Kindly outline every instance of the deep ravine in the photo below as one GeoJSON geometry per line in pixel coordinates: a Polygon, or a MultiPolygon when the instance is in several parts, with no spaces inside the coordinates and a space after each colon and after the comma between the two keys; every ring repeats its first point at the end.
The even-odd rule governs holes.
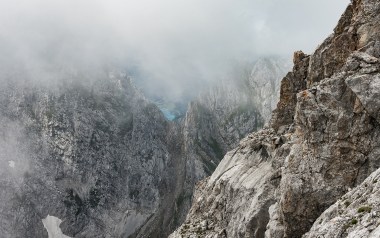
{"type": "Polygon", "coordinates": [[[300,52],[294,53],[294,69],[282,80],[280,100],[268,126],[259,131],[249,135],[234,149],[227,154],[211,176],[197,184],[192,207],[183,225],[172,234],[170,238],[191,237],[223,238],[230,237],[280,238],[315,237],[379,237],[379,227],[378,180],[380,161],[380,92],[380,2],[376,0],[353,0],[344,13],[333,33],[310,56],[300,52]]]}
{"type": "Polygon", "coordinates": [[[66,237],[165,237],[183,222],[190,207],[195,183],[212,173],[226,152],[236,146],[239,140],[252,131],[262,127],[265,121],[264,110],[268,111],[273,103],[282,73],[286,72],[287,62],[282,59],[266,59],[258,62],[263,73],[254,68],[246,78],[238,78],[239,82],[250,83],[245,93],[241,93],[239,84],[228,82],[201,95],[190,105],[186,117],[176,122],[168,121],[159,109],[139,92],[127,76],[113,72],[97,72],[95,77],[86,77],[81,74],[62,73],[58,82],[47,85],[43,82],[30,81],[20,73],[16,73],[0,86],[0,202],[0,233],[3,238],[26,237],[53,237],[54,233],[66,237]],[[255,98],[250,96],[256,81],[262,80],[265,75],[270,81],[255,98]],[[255,104],[260,99],[266,105],[255,104]],[[259,72],[260,78],[255,77],[259,72]]]}

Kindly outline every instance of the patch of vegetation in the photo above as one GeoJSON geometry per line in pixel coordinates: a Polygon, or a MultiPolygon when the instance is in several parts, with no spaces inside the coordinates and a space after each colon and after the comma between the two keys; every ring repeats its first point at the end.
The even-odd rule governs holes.
{"type": "Polygon", "coordinates": [[[365,212],[370,213],[372,209],[372,208],[368,206],[362,206],[364,207],[360,207],[358,210],[359,213],[361,213],[365,212]]]}
{"type": "Polygon", "coordinates": [[[348,200],[346,200],[344,203],[344,204],[346,208],[352,203],[348,200]]]}
{"type": "Polygon", "coordinates": [[[372,183],[377,183],[379,181],[376,179],[372,181],[374,182],[372,183]]]}
{"type": "Polygon", "coordinates": [[[357,224],[358,222],[359,221],[355,218],[353,218],[353,219],[343,226],[344,231],[345,231],[349,228],[357,224]]]}

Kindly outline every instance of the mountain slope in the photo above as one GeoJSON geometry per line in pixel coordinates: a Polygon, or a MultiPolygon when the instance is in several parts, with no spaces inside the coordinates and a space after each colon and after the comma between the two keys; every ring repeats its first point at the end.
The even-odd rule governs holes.
{"type": "MultiPolygon", "coordinates": [[[[130,235],[149,220],[160,218],[156,227],[164,227],[169,226],[171,210],[163,211],[163,201],[172,202],[176,193],[177,171],[181,161],[180,149],[177,144],[176,128],[167,122],[158,109],[147,101],[136,91],[127,78],[103,75],[103,80],[90,83],[75,80],[57,88],[30,87],[10,84],[1,91],[1,112],[2,156],[1,183],[1,213],[2,221],[0,228],[3,237],[48,237],[41,221],[49,215],[64,220],[60,227],[65,234],[71,237],[118,237],[130,235]],[[169,221],[162,220],[162,213],[169,214],[169,221]]],[[[155,229],[158,234],[164,231],[155,229]]]]}
{"type": "Polygon", "coordinates": [[[249,132],[258,128],[263,124],[259,110],[247,93],[242,95],[234,84],[227,84],[209,91],[191,104],[185,118],[175,122],[168,121],[157,106],[145,99],[127,76],[117,73],[100,71],[77,73],[70,70],[60,72],[49,80],[36,81],[21,70],[1,77],[0,98],[0,198],[0,232],[3,237],[52,237],[54,233],[66,237],[165,237],[183,222],[190,207],[193,190],[196,182],[212,173],[226,152],[235,146],[237,142],[249,132]]]}
{"type": "Polygon", "coordinates": [[[202,92],[194,101],[190,103],[184,119],[180,120],[184,144],[183,147],[183,153],[186,159],[186,168],[183,175],[185,179],[182,185],[183,190],[176,202],[176,209],[180,224],[184,221],[186,215],[190,208],[192,199],[193,191],[196,183],[207,176],[211,175],[227,151],[235,147],[241,139],[251,132],[259,130],[268,119],[263,117],[266,111],[272,111],[271,104],[277,101],[279,94],[279,83],[282,76],[287,69],[288,61],[280,57],[273,57],[269,58],[262,58],[258,60],[252,65],[245,67],[241,67],[232,75],[228,79],[222,80],[216,85],[202,92]],[[261,83],[265,81],[265,87],[261,83]],[[259,90],[258,86],[263,86],[259,90]]]}
{"type": "Polygon", "coordinates": [[[380,131],[377,101],[379,97],[377,79],[379,75],[380,39],[379,18],[380,2],[371,0],[354,0],[348,7],[331,36],[324,41],[311,56],[296,51],[294,58],[294,69],[281,81],[281,93],[279,102],[268,127],[245,138],[238,147],[227,154],[211,177],[206,179],[199,184],[195,195],[193,205],[185,222],[171,237],[300,237],[308,231],[321,213],[334,203],[351,188],[355,187],[380,166],[379,141],[380,131]]]}
{"type": "Polygon", "coordinates": [[[308,233],[303,236],[305,238],[329,237],[333,238],[348,237],[353,237],[357,238],[362,237],[375,238],[380,236],[380,227],[379,220],[380,204],[379,197],[380,186],[379,182],[380,176],[380,170],[377,170],[372,174],[361,184],[346,194],[322,214],[316,221],[308,233]]]}

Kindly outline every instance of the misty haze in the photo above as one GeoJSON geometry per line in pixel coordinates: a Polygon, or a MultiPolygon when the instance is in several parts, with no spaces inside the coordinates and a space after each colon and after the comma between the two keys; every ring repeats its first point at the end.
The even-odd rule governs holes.
{"type": "Polygon", "coordinates": [[[219,238],[256,237],[261,238],[306,237],[380,237],[380,228],[374,218],[380,209],[380,200],[371,194],[379,190],[377,180],[380,164],[379,94],[380,86],[380,4],[375,0],[306,1],[302,0],[125,0],[49,0],[0,0],[0,238],[64,238],[68,237],[189,238],[219,238]],[[364,194],[361,201],[355,194],[364,194]]]}
{"type": "Polygon", "coordinates": [[[311,53],[319,42],[329,35],[348,1],[311,1],[307,2],[299,0],[283,1],[261,1],[245,0],[234,2],[229,0],[189,1],[162,0],[124,1],[70,1],[18,0],[1,2],[1,52],[2,71],[12,74],[17,66],[17,71],[24,71],[28,77],[38,80],[52,81],[60,77],[61,71],[86,71],[86,73],[98,70],[117,70],[126,72],[134,78],[136,84],[150,96],[182,102],[196,96],[200,89],[207,85],[229,77],[235,65],[251,63],[261,56],[281,56],[290,60],[294,51],[301,49],[306,52],[311,53]]]}

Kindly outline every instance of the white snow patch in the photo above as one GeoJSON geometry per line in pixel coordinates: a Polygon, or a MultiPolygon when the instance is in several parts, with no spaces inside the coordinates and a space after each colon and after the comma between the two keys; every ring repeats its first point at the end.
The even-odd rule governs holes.
{"type": "Polygon", "coordinates": [[[59,226],[62,222],[62,220],[56,217],[48,215],[45,219],[42,219],[43,224],[48,233],[48,237],[51,238],[71,238],[71,237],[64,235],[61,230],[59,226]]]}
{"type": "Polygon", "coordinates": [[[15,168],[15,162],[13,161],[8,161],[8,163],[9,167],[14,168],[15,168]]]}

